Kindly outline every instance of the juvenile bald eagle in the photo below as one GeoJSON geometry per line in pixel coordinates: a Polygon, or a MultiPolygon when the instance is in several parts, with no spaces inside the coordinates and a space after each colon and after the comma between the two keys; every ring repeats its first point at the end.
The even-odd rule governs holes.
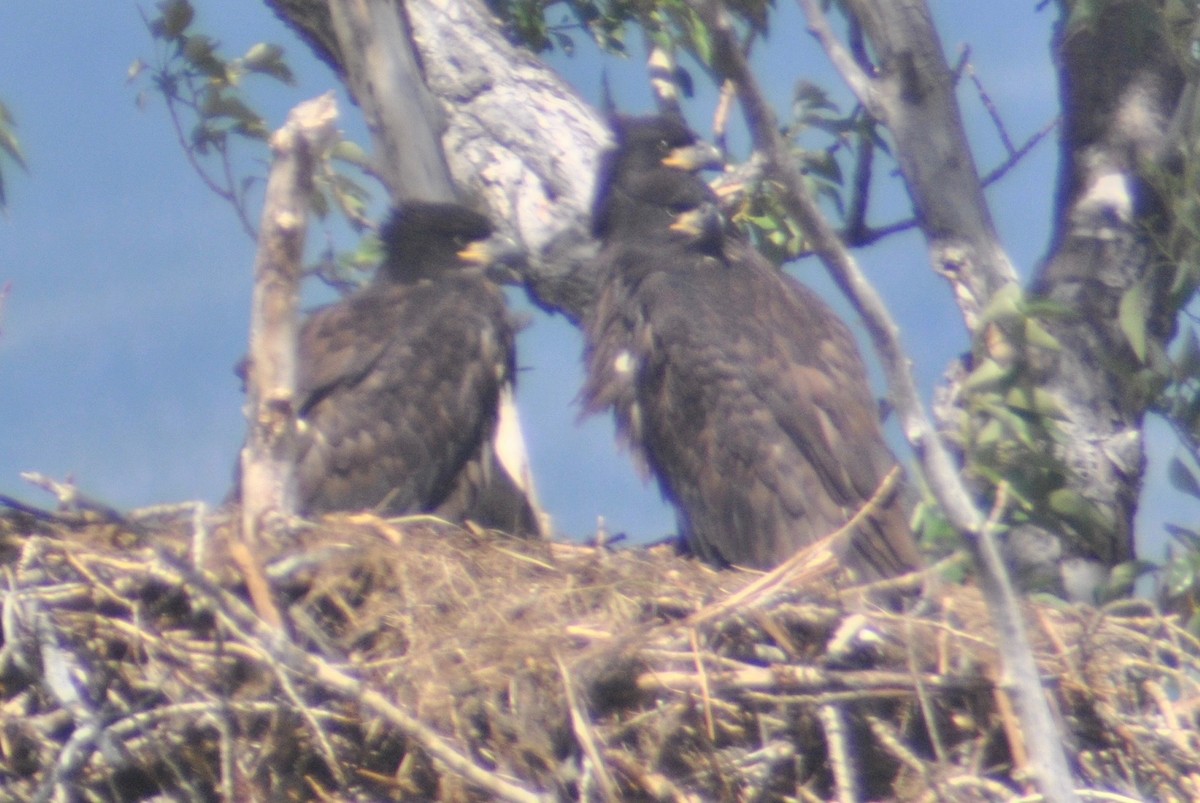
{"type": "Polygon", "coordinates": [[[381,231],[385,257],[373,282],[349,297],[311,313],[300,332],[297,397],[300,437],[297,479],[301,513],[373,509],[390,514],[433,512],[456,521],[467,518],[511,532],[537,532],[529,503],[494,458],[490,446],[501,388],[514,378],[514,335],[501,290],[483,274],[491,255],[483,240],[493,233],[488,219],[459,205],[410,202],[396,209],[381,231]]]}
{"type": "MultiPolygon", "coordinates": [[[[713,563],[768,568],[839,528],[874,494],[895,461],[884,440],[863,364],[850,331],[814,293],[774,268],[746,242],[726,230],[711,189],[696,173],[703,150],[681,120],[665,116],[616,121],[617,146],[602,162],[593,219],[602,247],[593,267],[603,275],[599,300],[586,321],[588,375],[582,394],[586,413],[613,408],[619,429],[657,479],[664,496],[676,506],[683,542],[698,556],[713,563]]],[[[864,580],[893,575],[915,567],[920,562],[902,505],[895,496],[845,543],[838,557],[864,580]]]]}

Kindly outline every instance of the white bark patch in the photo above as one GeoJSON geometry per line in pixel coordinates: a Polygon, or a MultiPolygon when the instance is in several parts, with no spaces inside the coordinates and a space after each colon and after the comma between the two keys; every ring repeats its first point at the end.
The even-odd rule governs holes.
{"type": "Polygon", "coordinates": [[[1113,239],[1116,235],[1115,228],[1128,226],[1133,221],[1134,209],[1133,190],[1129,176],[1122,171],[1107,171],[1096,176],[1071,213],[1078,233],[1085,233],[1103,239],[1113,239]]]}

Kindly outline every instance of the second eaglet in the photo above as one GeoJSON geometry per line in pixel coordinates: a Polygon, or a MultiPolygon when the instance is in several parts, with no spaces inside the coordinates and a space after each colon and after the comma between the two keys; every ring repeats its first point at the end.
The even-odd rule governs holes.
{"type": "MultiPolygon", "coordinates": [[[[665,497],[676,506],[683,541],[697,556],[716,564],[769,568],[843,526],[876,492],[896,461],[884,441],[865,370],[850,331],[815,294],[774,268],[748,242],[725,230],[713,192],[696,173],[714,155],[675,117],[616,119],[617,146],[602,162],[593,214],[594,232],[603,245],[594,266],[600,274],[602,291],[586,322],[588,374],[582,396],[588,413],[613,408],[620,431],[655,475],[665,497]]],[[[920,562],[899,494],[894,494],[834,549],[842,564],[864,580],[892,576],[916,567],[920,562]]]]}
{"type": "Polygon", "coordinates": [[[453,520],[471,519],[509,531],[536,531],[529,504],[491,454],[501,388],[514,377],[514,335],[501,290],[483,274],[492,254],[483,241],[493,232],[487,218],[458,205],[411,202],[399,207],[381,230],[385,257],[374,282],[346,299],[313,312],[300,333],[297,399],[300,441],[297,478],[302,513],[373,509],[390,514],[432,512],[453,520]]]}

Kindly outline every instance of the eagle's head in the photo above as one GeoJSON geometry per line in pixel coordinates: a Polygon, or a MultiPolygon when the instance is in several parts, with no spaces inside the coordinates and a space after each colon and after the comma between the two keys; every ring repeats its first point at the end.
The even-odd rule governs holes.
{"type": "Polygon", "coordinates": [[[603,156],[597,179],[597,192],[593,207],[593,233],[601,239],[618,233],[624,235],[664,231],[679,214],[716,201],[711,189],[698,174],[701,169],[721,166],[721,155],[714,147],[699,140],[679,117],[672,115],[660,115],[651,117],[614,117],[612,121],[617,145],[603,156]]]}
{"type": "Polygon", "coordinates": [[[487,239],[493,234],[493,227],[485,216],[457,204],[410,201],[396,207],[381,228],[380,234],[384,249],[381,277],[394,281],[411,282],[435,277],[449,270],[477,269],[488,265],[496,259],[496,252],[487,239]]]}

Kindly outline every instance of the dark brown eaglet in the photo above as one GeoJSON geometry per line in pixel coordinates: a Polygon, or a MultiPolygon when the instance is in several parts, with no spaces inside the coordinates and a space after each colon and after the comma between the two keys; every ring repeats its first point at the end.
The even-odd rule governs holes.
{"type": "MultiPolygon", "coordinates": [[[[582,396],[587,413],[613,408],[618,428],[676,508],[683,542],[693,553],[714,564],[769,568],[842,527],[875,493],[896,462],[884,440],[866,372],[850,331],[814,293],[776,269],[722,220],[714,194],[698,174],[704,150],[681,122],[668,116],[617,120],[617,148],[604,158],[593,219],[603,246],[592,268],[603,278],[601,296],[586,320],[587,377],[582,396]]],[[[900,495],[895,493],[834,549],[842,564],[863,580],[894,576],[921,564],[900,495]]]]}
{"type": "Polygon", "coordinates": [[[298,467],[299,504],[302,514],[370,509],[392,516],[426,511],[454,520],[470,519],[511,532],[537,532],[529,502],[500,466],[491,449],[501,388],[514,379],[514,335],[501,290],[483,274],[494,253],[485,241],[493,231],[488,219],[459,205],[410,202],[396,209],[381,230],[385,257],[373,282],[345,299],[312,312],[300,333],[297,402],[301,434],[298,467]]]}

